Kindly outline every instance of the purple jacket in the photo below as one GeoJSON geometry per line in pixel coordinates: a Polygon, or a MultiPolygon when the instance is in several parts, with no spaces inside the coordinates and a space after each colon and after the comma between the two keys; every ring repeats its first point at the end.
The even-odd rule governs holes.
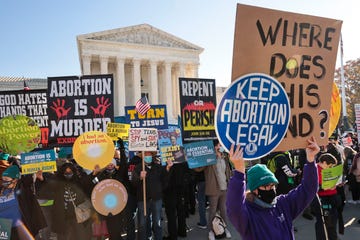
{"type": "Polygon", "coordinates": [[[276,203],[271,207],[263,207],[253,201],[256,199],[252,193],[245,195],[246,185],[243,173],[236,171],[230,181],[228,187],[226,204],[228,217],[232,223],[244,240],[267,239],[285,240],[294,239],[293,226],[292,222],[311,202],[315,196],[318,188],[317,171],[315,163],[307,163],[304,167],[304,175],[300,185],[285,195],[281,195],[276,198],[276,203]]]}

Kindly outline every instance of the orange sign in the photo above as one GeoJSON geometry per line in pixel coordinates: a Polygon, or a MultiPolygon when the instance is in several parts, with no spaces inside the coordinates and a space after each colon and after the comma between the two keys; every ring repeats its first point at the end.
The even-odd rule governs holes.
{"type": "Polygon", "coordinates": [[[99,165],[101,169],[102,168],[106,167],[112,160],[114,156],[114,144],[111,138],[105,133],[98,131],[90,131],[84,133],[77,137],[74,143],[73,148],[73,156],[77,163],[81,166],[86,169],[90,169],[90,170],[94,169],[95,165],[99,165]]]}
{"type": "Polygon", "coordinates": [[[342,21],[312,16],[238,4],[237,10],[234,41],[232,75],[232,82],[245,74],[254,73],[263,73],[271,76],[278,80],[283,86],[288,95],[291,108],[290,123],[286,135],[276,150],[279,151],[299,148],[304,148],[307,144],[306,140],[311,136],[315,137],[320,145],[326,145],[328,141],[331,97],[333,79],[342,21]]]}
{"type": "Polygon", "coordinates": [[[128,195],[126,189],[122,183],[116,180],[112,179],[106,179],[97,184],[93,190],[91,196],[91,200],[94,207],[97,212],[107,217],[109,214],[115,215],[121,212],[125,207],[128,199],[128,195]]]}

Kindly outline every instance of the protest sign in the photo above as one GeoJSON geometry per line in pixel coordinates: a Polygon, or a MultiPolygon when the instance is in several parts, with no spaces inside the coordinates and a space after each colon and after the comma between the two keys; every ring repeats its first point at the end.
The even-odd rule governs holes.
{"type": "Polygon", "coordinates": [[[125,111],[126,123],[130,124],[131,128],[146,128],[167,129],[168,127],[168,123],[166,105],[151,105],[151,108],[147,111],[145,115],[142,115],[135,110],[135,106],[127,106],[125,107],[125,111]]]}
{"type": "Polygon", "coordinates": [[[158,133],[158,143],[160,152],[160,156],[162,164],[162,165],[166,165],[166,162],[169,160],[174,162],[175,163],[180,163],[186,161],[184,148],[183,147],[180,128],[175,127],[171,127],[173,128],[159,130],[158,133]]]}
{"type": "Polygon", "coordinates": [[[107,125],[106,132],[109,137],[114,141],[117,141],[120,137],[123,141],[127,141],[128,139],[128,131],[130,128],[130,124],[114,123],[108,123],[107,125]]]}
{"type": "Polygon", "coordinates": [[[187,162],[190,169],[216,164],[216,156],[214,148],[213,141],[209,140],[211,141],[204,141],[194,142],[186,144],[184,144],[185,152],[186,152],[187,162]]]}
{"type": "Polygon", "coordinates": [[[155,128],[130,128],[129,131],[129,145],[128,147],[129,151],[157,151],[157,142],[158,136],[157,129],[155,128]]]}
{"type": "Polygon", "coordinates": [[[355,113],[355,119],[356,127],[355,131],[357,132],[358,139],[358,143],[360,143],[360,104],[356,104],[354,105],[355,113]]]}
{"type": "Polygon", "coordinates": [[[40,128],[41,134],[41,139],[40,143],[45,147],[48,143],[48,125],[47,104],[46,89],[39,89],[35,90],[31,90],[7,91],[0,91],[0,118],[12,115],[25,115],[33,119],[40,128]]]}
{"type": "Polygon", "coordinates": [[[105,179],[98,183],[94,188],[91,195],[91,200],[94,207],[97,212],[107,217],[110,213],[113,216],[120,213],[125,207],[128,199],[128,195],[126,189],[122,183],[116,180],[112,179],[105,179]]]}
{"type": "Polygon", "coordinates": [[[339,182],[339,178],[340,180],[343,172],[343,165],[341,164],[334,167],[329,168],[321,170],[322,178],[322,189],[325,189],[323,190],[334,188],[339,182]]]}
{"type": "Polygon", "coordinates": [[[56,160],[55,151],[53,150],[41,150],[43,151],[39,151],[27,153],[22,153],[21,156],[21,160],[22,174],[30,174],[35,173],[41,170],[41,171],[46,172],[54,172],[57,170],[56,165],[56,160]]]}
{"type": "Polygon", "coordinates": [[[48,77],[48,90],[47,94],[48,102],[49,128],[49,144],[59,146],[71,146],[79,135],[85,132],[92,131],[105,131],[108,122],[113,122],[114,117],[113,100],[113,75],[89,75],[80,77],[75,76],[61,77],[48,77]]]}
{"type": "Polygon", "coordinates": [[[0,218],[0,240],[11,240],[11,235],[12,221],[13,221],[12,219],[0,218]]]}
{"type": "Polygon", "coordinates": [[[291,108],[291,115],[289,127],[286,136],[276,149],[278,151],[286,151],[290,146],[294,149],[305,148],[309,137],[314,136],[320,145],[326,145],[329,137],[329,115],[331,100],[331,93],[342,22],[337,20],[274,10],[238,4],[237,9],[235,28],[232,73],[232,82],[243,75],[251,73],[265,73],[277,79],[282,84],[288,95],[291,108]]]}
{"type": "Polygon", "coordinates": [[[99,165],[100,169],[106,167],[112,160],[114,156],[114,150],[115,152],[114,144],[110,137],[105,133],[98,131],[90,131],[84,133],[77,137],[74,143],[73,148],[73,156],[77,163],[81,166],[86,169],[93,170],[95,165],[99,165]]]}
{"type": "Polygon", "coordinates": [[[340,118],[341,110],[341,100],[339,90],[336,84],[334,82],[333,85],[332,91],[331,104],[330,116],[329,131],[330,136],[334,131],[335,130],[340,118]]]}
{"type": "Polygon", "coordinates": [[[0,119],[0,148],[3,151],[12,155],[17,155],[23,152],[28,152],[32,150],[37,147],[40,142],[41,134],[39,127],[33,119],[24,115],[16,115],[12,116],[8,116],[0,119]]]}
{"type": "Polygon", "coordinates": [[[186,78],[179,78],[180,101],[181,113],[181,124],[182,134],[184,141],[193,141],[207,139],[215,139],[216,137],[214,122],[216,103],[216,88],[214,79],[186,78]]]}
{"type": "Polygon", "coordinates": [[[266,155],[275,149],[282,140],[287,131],[290,119],[290,105],[285,91],[281,85],[276,79],[264,74],[255,73],[243,76],[233,82],[225,92],[216,110],[215,120],[216,132],[220,142],[228,152],[232,144],[236,145],[239,144],[244,148],[244,159],[249,160],[258,159],[266,155]]]}

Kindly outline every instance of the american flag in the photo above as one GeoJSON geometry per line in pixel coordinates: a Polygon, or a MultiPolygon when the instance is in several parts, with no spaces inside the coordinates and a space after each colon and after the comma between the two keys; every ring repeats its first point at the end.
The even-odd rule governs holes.
{"type": "Polygon", "coordinates": [[[145,96],[141,98],[136,102],[135,106],[135,110],[142,115],[145,115],[147,112],[151,107],[151,106],[148,101],[146,97],[147,96],[145,96]]]}
{"type": "Polygon", "coordinates": [[[25,80],[23,82],[24,86],[24,90],[30,90],[30,88],[25,80]]]}

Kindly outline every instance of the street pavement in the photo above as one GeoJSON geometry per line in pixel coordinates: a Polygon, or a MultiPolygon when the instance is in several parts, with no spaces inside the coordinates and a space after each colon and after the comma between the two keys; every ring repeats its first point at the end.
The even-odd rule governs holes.
{"type": "MultiPolygon", "coordinates": [[[[346,203],[345,208],[343,213],[344,215],[345,231],[344,235],[339,235],[339,239],[344,240],[353,240],[360,239],[360,224],[356,222],[360,217],[360,204],[354,204],[346,203]]],[[[301,239],[308,240],[316,239],[315,236],[315,218],[312,220],[308,220],[304,218],[300,215],[294,222],[294,226],[299,230],[295,233],[295,238],[301,240],[301,239]]],[[[204,240],[208,239],[208,229],[201,229],[197,227],[197,223],[199,219],[197,212],[196,214],[191,216],[187,219],[187,223],[189,230],[186,238],[177,238],[180,240],[186,239],[191,240],[204,240]]],[[[232,239],[241,240],[240,236],[231,224],[229,228],[232,235],[232,239]]],[[[164,227],[166,230],[166,223],[164,223],[164,227]]],[[[349,194],[347,194],[348,200],[349,198],[349,194]]],[[[266,236],[264,236],[264,240],[266,240],[266,236]]]]}

